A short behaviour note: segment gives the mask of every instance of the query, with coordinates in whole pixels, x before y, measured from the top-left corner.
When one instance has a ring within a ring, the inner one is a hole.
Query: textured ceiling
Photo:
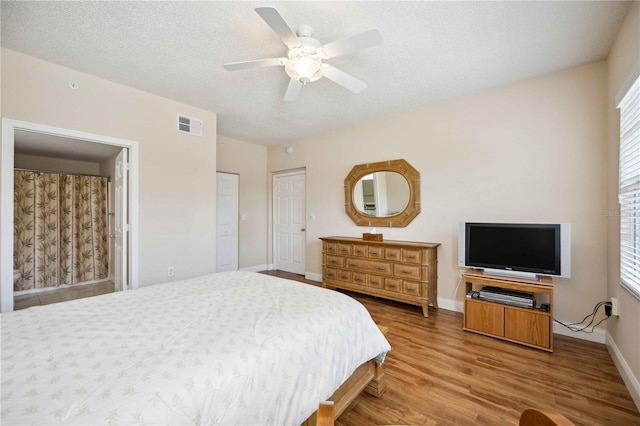
[[[630,3],[605,1],[581,2],[371,2],[367,1],[331,2],[242,2],[47,2],[1,1],[1,46],[218,113],[218,133],[262,145],[281,143],[384,115],[426,105],[606,58]],[[262,6],[274,6],[293,30],[303,23],[315,28],[314,37],[324,43],[378,27],[386,43],[327,61],[369,85],[363,93],[356,95],[324,78],[303,88],[296,102],[282,102],[289,79],[280,66],[232,72],[224,71],[223,63],[284,56],[287,48],[253,9]]]

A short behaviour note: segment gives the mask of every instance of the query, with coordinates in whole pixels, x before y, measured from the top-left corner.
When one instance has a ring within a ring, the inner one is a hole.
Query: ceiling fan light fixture
[[[296,99],[302,87],[323,77],[357,94],[366,89],[367,85],[356,78],[322,61],[379,44],[384,41],[378,29],[373,29],[328,43],[323,45],[316,39],[312,37],[313,29],[307,25],[301,25],[295,34],[275,8],[269,7],[259,7],[254,9],[288,48],[287,58],[271,58],[224,64],[225,69],[232,71],[262,67],[283,66],[286,73],[290,78],[283,100],[288,102]]]
[[[289,60],[285,65],[285,71],[289,77],[298,81],[304,85],[316,81],[322,77],[322,65],[321,58],[316,54],[318,49],[308,46],[301,46],[303,47],[291,49],[289,53]]]

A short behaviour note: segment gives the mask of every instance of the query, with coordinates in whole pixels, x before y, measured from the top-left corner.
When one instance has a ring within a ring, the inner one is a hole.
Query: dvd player
[[[529,293],[502,289],[503,288],[486,286],[479,291],[479,299],[499,303],[526,308],[532,308],[536,305],[533,297],[533,293]]]

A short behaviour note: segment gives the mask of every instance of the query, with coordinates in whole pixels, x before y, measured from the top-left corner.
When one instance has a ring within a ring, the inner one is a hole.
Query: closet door
[[[306,218],[305,208],[306,204],[305,172],[298,172],[294,173],[274,175],[274,253],[275,269],[298,274],[305,274]]]
[[[238,270],[238,219],[239,179],[239,175],[217,172],[217,214],[216,218],[217,224],[216,267],[216,272],[231,271]]]

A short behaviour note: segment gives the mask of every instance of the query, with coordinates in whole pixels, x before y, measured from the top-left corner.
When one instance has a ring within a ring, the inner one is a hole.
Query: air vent
[[[202,120],[182,115],[178,114],[177,130],[180,132],[192,134],[193,135],[202,136],[202,127],[203,125]]]

